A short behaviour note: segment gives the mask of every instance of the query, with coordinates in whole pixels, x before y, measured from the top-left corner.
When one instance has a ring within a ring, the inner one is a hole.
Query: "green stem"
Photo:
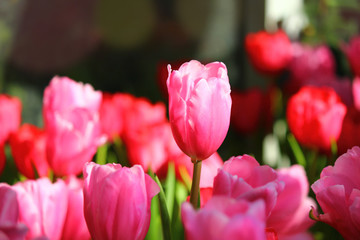
[[[198,209],[199,188],[201,171],[201,162],[203,161],[198,161],[195,159],[191,159],[194,164],[193,176],[191,189],[190,198],[190,202],[196,210],[197,207]]]

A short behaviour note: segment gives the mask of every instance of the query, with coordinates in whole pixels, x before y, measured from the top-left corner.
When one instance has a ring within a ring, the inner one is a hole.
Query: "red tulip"
[[[10,136],[10,145],[13,157],[16,165],[20,173],[21,173],[28,178],[35,179],[36,176],[34,170],[35,169],[38,176],[43,177],[48,176],[49,168],[48,163],[46,157],[46,134],[44,130],[37,127],[33,125],[28,124],[24,124],[15,132]]]
[[[256,70],[263,74],[268,75],[277,75],[287,67],[290,61],[292,56],[291,49],[291,43],[285,32],[279,30],[274,33],[269,33],[265,31],[260,31],[256,33],[251,33],[246,36],[245,41],[245,49],[249,57],[250,61]]]
[[[289,128],[299,142],[301,144],[308,147],[321,149],[322,150],[329,151],[331,146],[331,141],[337,141],[340,135],[342,124],[346,111],[346,107],[342,102],[334,90],[325,87],[321,88],[313,87],[307,86],[309,87],[304,87],[296,94],[289,99],[286,114]]]
[[[20,124],[21,120],[21,110],[22,106],[20,101],[18,98],[9,96],[4,94],[0,94],[0,144],[2,144],[6,141],[7,141],[9,137],[12,132],[16,131]]]
[[[160,191],[159,187],[151,177],[144,173],[143,169],[138,165],[133,166],[132,168],[122,167],[118,164],[98,165],[92,162],[84,165],[84,212],[87,225],[93,240],[126,239],[132,240],[144,239],[149,227],[151,211],[150,212],[151,199]]]
[[[226,67],[223,63],[217,62],[210,63],[204,66],[198,61],[193,60],[184,64],[177,70],[172,71],[170,66],[168,67],[169,73],[167,82],[169,97],[169,116],[172,130],[175,140],[182,151],[194,160],[202,160],[207,158],[215,152],[220,146],[225,138],[229,127],[231,106],[230,87]]]
[[[47,134],[47,157],[49,164],[54,171],[55,175],[62,176],[74,174],[79,174],[82,170],[84,163],[89,162],[97,151],[97,147],[102,144],[106,140],[102,134],[99,118],[99,110],[101,102],[102,93],[98,91],[94,91],[93,87],[87,84],[78,83],[66,77],[60,77],[56,76],[51,81],[49,85],[45,90],[43,112],[45,125],[45,129]]]
[[[352,148],[354,146],[360,146],[360,111],[352,107],[353,108],[349,108],[344,118],[341,133],[337,145],[339,154],[343,154],[347,152],[347,150]]]
[[[107,93],[103,93],[102,98],[102,102],[100,108],[100,120],[102,128],[103,133],[107,136],[110,141],[115,137],[123,137],[124,128],[127,126],[124,123],[125,117],[131,109],[133,104],[132,104],[135,99],[132,95],[128,94],[119,93],[111,94]]]
[[[234,128],[237,131],[244,134],[250,134],[254,132],[258,129],[260,121],[261,116],[263,112],[262,110],[263,102],[263,94],[260,89],[255,88],[247,91],[243,93],[239,91],[232,91],[231,94],[232,99],[231,120],[231,124]]]
[[[0,145],[0,176],[5,166],[6,160],[5,152],[4,147],[3,145]]]

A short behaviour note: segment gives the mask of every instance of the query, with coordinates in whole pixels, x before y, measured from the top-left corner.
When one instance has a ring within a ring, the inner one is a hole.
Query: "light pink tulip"
[[[25,223],[29,230],[26,236],[26,239],[31,239],[39,237],[46,237],[53,240],[61,239],[64,224],[67,211],[68,201],[68,190],[63,180],[59,179],[55,183],[51,183],[48,178],[42,178],[35,180],[28,180],[24,182],[20,182],[14,185],[13,188],[17,193],[17,199],[19,203],[19,221]]]
[[[307,235],[305,232],[316,222],[309,218],[309,214],[311,207],[315,207],[316,203],[312,198],[308,197],[309,189],[309,185],[305,171],[303,167],[299,165],[293,165],[293,167],[281,169],[277,171],[279,180],[284,182],[285,184],[283,191],[279,193],[276,204],[267,220],[267,227],[273,228],[278,234],[279,240],[295,238],[299,235]]]
[[[72,175],[65,180],[68,190],[68,205],[66,217],[62,234],[62,239],[67,240],[65,239],[90,240],[90,234],[85,221],[84,212],[83,180],[79,179]]]
[[[149,227],[151,211],[150,212],[151,199],[160,191],[159,187],[151,177],[144,173],[143,169],[138,164],[131,168],[123,167],[118,164],[99,165],[91,162],[84,165],[84,214],[92,239],[96,240],[121,239],[127,239],[131,240],[144,239]]]
[[[51,81],[49,86],[45,89],[43,110],[45,127],[47,134],[47,156],[49,163],[55,174],[61,176],[65,175],[78,174],[82,171],[83,165],[91,160],[96,151],[98,146],[106,140],[101,134],[101,128],[99,120],[99,110],[102,95],[100,91],[94,91],[91,85],[78,83],[66,77],[60,77],[56,76]]]
[[[22,105],[19,99],[18,98],[3,94],[0,94],[0,145],[4,144],[4,143],[9,137],[12,132],[16,131],[20,124],[21,120],[21,115]]]
[[[215,152],[220,146],[225,138],[229,127],[231,107],[230,86],[226,66],[220,62],[215,62],[204,65],[197,61],[193,60],[184,64],[177,70],[172,71],[170,64],[168,67],[169,75],[167,80],[167,84],[169,96],[169,115],[172,131],[175,139],[181,150],[193,159],[200,160],[206,159]]]
[[[338,158],[333,166],[327,166],[322,171],[320,177],[311,187],[321,208],[324,213],[317,216],[319,220],[328,224],[335,228],[345,239],[357,239],[360,235],[360,164],[360,148],[357,146],[349,150]]]
[[[243,200],[237,200],[223,196],[215,196],[208,201],[204,207],[196,211],[189,202],[184,202],[181,209],[182,220],[184,227],[186,239],[191,240],[206,240],[229,239],[249,239],[256,240],[261,239],[266,240],[265,225],[265,203],[261,200],[250,202]]]
[[[8,185],[4,183],[0,183],[0,240],[19,240],[24,239],[28,229],[23,223],[18,223],[19,213],[19,209],[16,192]]]
[[[266,215],[268,217],[276,204],[279,193],[284,189],[284,183],[278,179],[277,172],[268,166],[261,166],[253,157],[246,155],[231,158],[225,162],[223,167],[219,170],[217,175],[214,180],[213,196],[222,195],[237,199],[243,199],[251,201],[262,199],[265,201]]]

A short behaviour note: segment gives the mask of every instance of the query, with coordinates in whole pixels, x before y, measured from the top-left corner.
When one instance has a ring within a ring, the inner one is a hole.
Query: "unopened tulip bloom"
[[[336,160],[334,166],[326,166],[322,171],[320,177],[311,187],[322,210],[323,214],[316,216],[319,220],[328,224],[335,228],[345,239],[350,240],[357,239],[360,235],[360,164],[360,148],[357,145],[341,156]]]
[[[79,174],[82,170],[84,163],[89,162],[96,152],[98,146],[104,143],[106,139],[102,135],[101,127],[99,119],[99,111],[102,95],[101,91],[94,91],[93,87],[88,84],[78,83],[66,77],[60,77],[56,76],[51,81],[49,85],[45,90],[43,103],[44,103],[43,109],[45,128],[47,135],[47,157],[49,164],[56,175],[61,176],[75,174]]]
[[[10,135],[10,139],[9,141],[13,158],[18,169],[20,173],[21,173],[28,178],[35,179],[36,175],[34,170],[36,170],[37,176],[44,177],[48,176],[49,166],[46,157],[46,134],[44,130],[30,124],[24,124],[15,132]]]
[[[5,141],[7,141],[9,137],[12,132],[16,131],[20,124],[21,120],[21,112],[22,106],[20,101],[18,98],[3,94],[0,94],[0,144],[3,145]]]
[[[291,43],[288,37],[284,31],[280,30],[274,33],[269,33],[265,31],[260,31],[255,33],[251,33],[246,36],[245,41],[245,48],[251,62],[255,69],[261,73],[267,75],[276,75],[278,74],[287,67],[292,57],[291,52]]]
[[[90,240],[90,234],[85,221],[84,212],[83,180],[79,179],[72,175],[65,180],[66,185],[68,189],[68,205],[67,212],[62,234],[62,239],[69,239],[86,240]]]
[[[8,185],[4,183],[0,183],[0,239],[5,240],[20,240],[24,239],[28,229],[23,223],[18,223],[19,213],[19,208],[18,204],[16,191],[15,191]]]
[[[206,240],[229,239],[239,239],[266,240],[265,224],[265,205],[263,201],[259,200],[252,202],[244,200],[238,200],[223,196],[215,196],[208,201],[204,207],[196,211],[188,202],[183,202],[181,209],[181,216],[185,231],[186,239],[191,240]]]
[[[92,239],[97,240],[122,239],[123,240],[127,239],[131,240],[144,239],[149,227],[151,211],[150,212],[151,199],[160,191],[159,187],[151,177],[144,173],[144,171],[138,164],[131,168],[123,167],[118,164],[99,165],[91,162],[84,165],[84,213],[87,225],[91,235]]]
[[[26,236],[26,240],[40,237],[41,239],[46,237],[53,240],[61,239],[64,224],[67,211],[68,201],[68,193],[67,188],[63,180],[59,179],[54,183],[51,183],[48,178],[41,178],[36,180],[28,180],[24,182],[18,182],[13,187],[17,194],[17,199],[19,203],[19,221],[25,223],[29,230]]]
[[[225,138],[229,127],[231,106],[230,87],[226,66],[220,62],[215,62],[204,65],[197,61],[193,60],[184,64],[177,70],[172,71],[170,65],[168,68],[169,74],[167,82],[169,97],[169,116],[173,134],[175,139],[181,150],[193,159],[198,160],[206,159],[218,149]]]
[[[288,102],[286,115],[290,131],[292,132],[300,144],[312,148],[316,148],[325,151],[329,151],[332,143],[332,141],[337,141],[340,135],[343,120],[347,110],[346,106],[342,102],[334,90],[326,87],[312,87],[308,86],[300,88],[300,91],[291,97]]]

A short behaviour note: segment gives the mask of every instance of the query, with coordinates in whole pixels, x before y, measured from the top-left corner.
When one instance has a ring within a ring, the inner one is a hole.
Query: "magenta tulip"
[[[47,133],[47,158],[51,167],[56,175],[61,176],[75,174],[79,174],[82,170],[84,163],[91,161],[96,151],[98,146],[106,140],[101,133],[101,127],[99,119],[99,111],[102,95],[100,91],[94,91],[91,85],[78,83],[66,77],[54,77],[44,92],[44,103],[43,110],[45,125],[45,129]]]
[[[167,82],[169,97],[169,116],[173,134],[176,141],[182,151],[194,160],[202,160],[207,158],[215,152],[222,143],[227,133],[229,127],[231,106],[230,87],[226,66],[220,62],[215,62],[204,65],[197,61],[193,60],[184,64],[177,70],[172,71],[170,64],[168,67],[169,74]]]
[[[72,175],[68,177],[65,181],[68,189],[68,205],[67,212],[62,234],[62,239],[69,239],[86,240],[90,240],[90,234],[85,221],[84,213],[83,208],[84,210],[83,184],[83,180],[79,179]]]
[[[5,166],[6,159],[4,145],[1,145],[0,143],[0,176]]]
[[[18,223],[19,213],[19,208],[18,204],[16,191],[15,191],[8,185],[4,183],[0,183],[0,240],[20,240],[24,239],[28,229],[23,223]]]
[[[265,224],[265,203],[261,200],[250,202],[243,200],[237,200],[223,196],[217,196],[210,199],[205,206],[197,211],[187,202],[183,203],[181,210],[182,220],[184,227],[186,239],[191,240],[207,240],[230,239],[251,239],[253,240],[266,239]]]
[[[17,193],[17,199],[19,203],[19,221],[25,223],[29,230],[26,236],[26,239],[31,239],[40,237],[44,238],[46,237],[53,240],[61,239],[64,224],[67,211],[68,201],[68,193],[67,188],[63,180],[59,179],[54,183],[51,183],[48,178],[42,178],[35,180],[29,180],[17,183],[12,187]]]
[[[222,195],[237,199],[243,199],[251,201],[258,199],[261,199],[265,201],[266,212],[266,216],[269,216],[276,204],[278,195],[284,189],[284,183],[278,179],[277,172],[268,166],[260,166],[258,162],[252,157],[247,155],[230,158],[218,172],[218,173],[214,180],[213,196]]]
[[[4,94],[0,94],[0,145],[4,145],[5,140],[6,142],[12,132],[16,131],[20,124],[21,120],[21,110],[22,106],[20,101],[18,98],[10,96]]]
[[[327,166],[322,171],[319,179],[311,186],[316,196],[316,198],[324,214],[317,215],[317,219],[328,224],[335,228],[346,240],[357,239],[360,235],[360,174],[360,148],[357,146],[349,150],[338,158],[333,166]]]
[[[160,191],[159,187],[151,177],[144,173],[143,169],[138,164],[131,168],[123,167],[118,164],[99,165],[91,162],[84,165],[84,213],[87,225],[93,240],[123,239],[127,239],[131,240],[144,239],[149,227],[151,211],[150,212],[151,199]]]
[[[283,191],[278,196],[276,204],[269,217],[267,220],[267,227],[273,228],[278,234],[279,239],[291,239],[296,236],[307,236],[306,231],[316,222],[309,218],[309,213],[312,207],[316,207],[316,203],[312,198],[308,197],[309,191],[309,185],[305,171],[303,167],[299,165],[294,165],[289,168],[284,168],[277,171],[279,181],[284,181],[285,185]],[[311,238],[300,238],[303,239],[313,239]]]

